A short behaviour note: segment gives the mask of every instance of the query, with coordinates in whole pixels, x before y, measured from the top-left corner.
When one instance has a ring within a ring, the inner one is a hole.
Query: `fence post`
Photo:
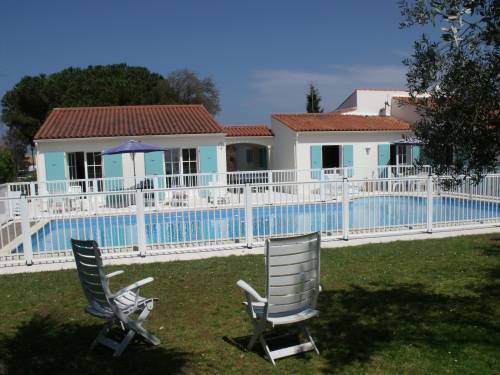
[[[432,233],[433,215],[433,179],[431,174],[429,174],[427,182],[427,224],[426,229],[427,233]]]
[[[23,250],[26,263],[30,267],[33,263],[33,254],[31,238],[31,234],[29,214],[29,210],[28,203],[26,195],[22,195],[20,199],[20,205],[21,227],[23,243]]]
[[[154,205],[157,209],[159,206],[159,193],[155,191],[153,194],[154,200]],[[153,189],[155,190],[159,189],[158,177],[159,176],[155,175],[153,177]]]
[[[253,238],[253,222],[252,199],[252,193],[250,184],[245,184],[244,192],[245,212],[245,228],[246,244],[248,248],[252,248]]]
[[[32,196],[36,195],[36,191],[35,184],[34,182],[30,182],[30,194],[28,194]]]
[[[342,223],[343,239],[348,241],[349,237],[349,186],[347,177],[343,177],[342,191],[343,195],[342,204]]]
[[[137,189],[136,194],[136,205],[137,235],[138,247],[139,253],[141,257],[146,257],[146,228],[145,223],[144,202],[144,198],[143,191]]]
[[[326,200],[325,193],[325,184],[327,181],[326,175],[324,169],[321,169],[320,174],[320,179],[319,177],[320,184],[319,189],[320,187],[320,199],[321,201],[325,201]]]

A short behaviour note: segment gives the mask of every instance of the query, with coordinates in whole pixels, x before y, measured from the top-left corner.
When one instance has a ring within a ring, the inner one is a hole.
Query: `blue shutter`
[[[310,166],[312,170],[318,170],[322,168],[322,145],[312,145],[314,146],[310,146]],[[311,172],[311,178],[315,179],[319,179],[320,177],[320,172],[318,171],[313,171],[315,172]]]
[[[164,151],[158,151],[156,152],[150,152],[144,154],[145,168],[145,172],[146,176],[160,175],[164,175]]]
[[[347,172],[347,176],[352,178],[353,174],[353,145],[344,145],[343,148],[343,166],[344,168],[348,168]]]
[[[417,163],[420,161],[421,151],[421,146],[417,145],[413,145],[412,147],[413,163]]]
[[[217,145],[199,145],[199,167],[200,173],[208,174],[209,173],[217,173],[218,170],[217,165]],[[213,178],[213,176],[202,176],[201,184],[206,186]]]
[[[146,176],[152,176],[156,175],[163,176],[164,174],[164,151],[159,151],[155,152],[144,153],[145,173]],[[158,178],[158,186],[155,188],[165,188],[165,178],[161,177],[163,178]]]
[[[115,154],[113,155],[104,155],[104,178],[114,178],[123,177],[122,154]],[[119,180],[106,181],[106,190],[119,190],[123,189],[123,180],[119,179]]]
[[[378,147],[378,166],[380,167],[385,166],[390,164],[390,144],[379,144]],[[386,168],[379,168],[378,175],[379,173],[379,177],[384,178],[388,177],[388,169]]]
[[[45,165],[46,181],[63,181],[66,179],[65,172],[65,152],[44,152]],[[47,183],[47,188],[48,192],[53,193],[62,193],[66,192],[66,182],[55,182],[53,183]]]

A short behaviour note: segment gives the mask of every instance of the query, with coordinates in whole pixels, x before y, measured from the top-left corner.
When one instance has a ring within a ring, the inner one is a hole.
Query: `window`
[[[197,173],[197,152],[196,148],[192,148],[188,149],[182,149],[183,169],[183,174],[193,174]]]
[[[98,178],[102,178],[102,160],[101,153],[99,152],[89,152],[86,154],[87,158],[87,178],[90,179]]]
[[[390,165],[410,165],[413,163],[412,154],[412,145],[393,144],[390,148]]]
[[[409,145],[397,145],[396,162],[397,165],[406,165],[411,164],[411,146]]]
[[[174,177],[167,177],[167,187],[178,186],[182,183],[185,186],[192,186],[196,185],[196,176],[184,176],[181,180],[178,175],[186,175],[195,174],[198,172],[197,159],[197,148],[187,148],[183,149],[169,149],[165,151],[165,167],[166,175],[169,176],[174,175]]]
[[[69,174],[69,180],[78,180],[82,179],[82,180],[86,178],[85,173],[85,152],[73,152],[67,154],[67,158]]]
[[[167,175],[175,175],[180,174],[180,149],[169,149],[165,151],[165,170]]]
[[[67,154],[67,159],[69,175],[69,180],[82,180],[78,182],[75,181],[71,186],[80,185],[82,191],[86,191],[88,185],[93,190],[93,181],[88,181],[86,184],[83,180],[102,179],[102,158],[100,152],[72,152]],[[102,180],[98,184],[100,192],[102,189]]]
[[[341,155],[341,150],[342,150],[341,146],[335,145],[331,146],[322,146],[322,168],[340,168],[342,160]]]

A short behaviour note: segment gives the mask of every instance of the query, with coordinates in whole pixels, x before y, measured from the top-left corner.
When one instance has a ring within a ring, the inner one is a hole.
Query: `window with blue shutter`
[[[114,178],[111,180],[106,180],[105,187],[107,191],[118,190],[122,190],[124,186],[122,181],[124,180],[119,177],[123,177],[123,173],[122,154],[116,154],[112,155],[104,155],[104,178]]]
[[[319,170],[323,167],[322,166],[322,145],[312,145],[314,146],[310,146],[310,166],[311,170],[317,170],[319,171],[315,171],[311,172],[311,178],[315,179],[319,179],[321,174]]]
[[[352,178],[353,174],[353,145],[343,145],[343,166],[344,168],[348,168],[347,171],[347,176]]]
[[[48,192],[53,193],[66,193],[66,183],[62,181],[66,180],[65,165],[65,152],[53,151],[55,152],[48,152],[44,153],[45,165],[46,181],[58,181],[60,182],[47,183],[47,188]]]
[[[390,144],[379,144],[378,147],[378,166],[380,167],[378,172],[379,176],[379,177],[384,178],[388,177],[388,168],[380,168],[384,166],[390,165],[391,154],[390,150],[391,148]]]
[[[414,164],[419,162],[420,161],[421,153],[421,146],[417,145],[413,145],[412,148],[412,156],[413,162]]]
[[[217,165],[217,145],[200,145],[199,148],[199,169],[201,174],[217,173],[218,170]],[[202,176],[201,180],[201,185],[207,186],[214,178],[213,176]]]
[[[145,175],[148,176],[164,176],[164,163],[165,165],[164,156],[164,151],[158,151],[154,152],[144,153]],[[157,178],[157,186],[152,185],[156,188],[165,188],[165,178],[163,177],[161,178]]]

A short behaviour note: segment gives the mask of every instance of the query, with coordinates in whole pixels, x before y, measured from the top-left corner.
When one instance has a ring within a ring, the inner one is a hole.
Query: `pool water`
[[[245,213],[243,208],[220,208],[206,210],[196,210],[145,214],[147,244],[177,244],[203,241],[212,243],[218,241],[236,241],[245,239]],[[71,248],[70,238],[94,239],[103,247],[117,247],[137,245],[136,218],[133,214],[82,218],[69,218],[52,220],[32,236],[33,252],[66,250]],[[319,231],[336,233],[342,231],[342,205],[339,201],[331,203],[319,203],[254,207],[252,211],[253,236],[260,237]],[[423,197],[401,196],[392,197],[382,196],[355,199],[349,203],[349,229],[360,231],[390,226],[407,226],[424,225],[426,221],[427,200]],[[500,216],[500,203],[444,197],[434,197],[433,202],[433,222],[439,222],[455,220],[480,220]],[[22,253],[22,245],[17,249]]]

